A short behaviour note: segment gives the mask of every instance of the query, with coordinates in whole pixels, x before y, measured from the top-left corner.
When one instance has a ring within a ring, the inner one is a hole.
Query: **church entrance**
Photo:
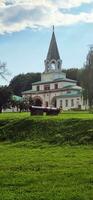
[[[42,102],[41,98],[38,97],[34,99],[34,106],[42,106]]]

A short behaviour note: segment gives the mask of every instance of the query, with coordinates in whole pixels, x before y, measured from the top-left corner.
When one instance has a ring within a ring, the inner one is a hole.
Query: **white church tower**
[[[51,40],[47,56],[46,60],[44,61],[45,65],[45,70],[41,77],[41,81],[48,81],[60,78],[64,78],[65,74],[63,73],[62,72],[62,59],[61,61],[60,57],[57,44],[54,30],[54,25],[53,27],[53,31]]]

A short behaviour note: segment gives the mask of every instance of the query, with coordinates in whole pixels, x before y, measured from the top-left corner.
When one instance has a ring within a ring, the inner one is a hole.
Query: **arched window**
[[[74,99],[71,99],[71,107],[74,107]]]

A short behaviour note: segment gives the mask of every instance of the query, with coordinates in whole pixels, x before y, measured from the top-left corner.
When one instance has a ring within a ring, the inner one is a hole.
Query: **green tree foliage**
[[[29,104],[30,106],[34,105],[34,102],[31,96],[29,98]]]
[[[85,89],[86,93],[86,98],[88,98],[89,102],[89,106],[92,107],[93,103],[93,47],[91,47],[88,53],[86,60],[86,64],[84,66],[82,73],[82,85]]]
[[[41,77],[41,74],[39,73],[28,73],[26,74],[20,74],[16,76],[10,81],[10,85],[8,86],[10,86],[12,90],[15,95],[19,95],[20,96],[23,91],[32,89],[32,83],[38,81],[40,81]]]
[[[82,69],[75,68],[71,68],[69,69],[65,69],[62,71],[66,73],[66,77],[73,80],[76,80],[78,85],[80,85],[81,81],[81,75]]]
[[[1,113],[3,108],[5,108],[10,101],[12,93],[9,87],[5,86],[1,86],[3,87],[0,87],[0,113]]]

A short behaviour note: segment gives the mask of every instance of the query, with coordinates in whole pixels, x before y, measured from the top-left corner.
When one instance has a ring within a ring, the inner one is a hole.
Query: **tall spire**
[[[54,24],[53,27],[53,31],[51,40],[48,52],[47,56],[47,60],[50,61],[54,59],[55,60],[61,59],[60,58],[59,53],[56,40],[54,29]]]
[[[55,34],[54,29],[54,25],[53,27],[52,38],[51,39],[49,48],[46,60],[45,61],[45,73],[50,72],[55,72],[53,71],[57,72],[60,72],[61,71],[62,59],[61,61],[60,57],[57,45]]]

